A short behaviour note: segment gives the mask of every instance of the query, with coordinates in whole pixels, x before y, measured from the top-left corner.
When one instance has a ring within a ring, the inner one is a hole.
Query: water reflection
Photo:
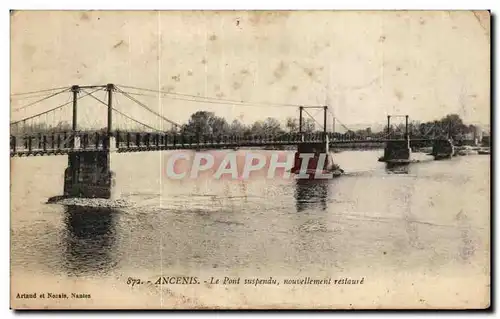
[[[297,179],[296,182],[295,194],[296,206],[298,212],[304,211],[304,210],[312,208],[319,208],[323,210],[327,209],[328,186],[329,186],[328,180],[315,180]]]
[[[66,230],[64,238],[66,248],[64,256],[65,258],[65,268],[69,275],[103,274],[110,270],[116,264],[113,259],[113,252],[115,241],[115,228],[114,221],[117,211],[109,208],[84,207],[74,206],[66,206],[65,222]]]
[[[410,165],[408,164],[386,164],[385,171],[389,174],[409,174],[410,170]]]

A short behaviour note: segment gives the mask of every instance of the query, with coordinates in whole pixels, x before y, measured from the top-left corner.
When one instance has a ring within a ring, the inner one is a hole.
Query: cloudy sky
[[[489,14],[485,12],[457,11],[409,12],[405,11],[385,12],[231,12],[108,12],[92,11],[26,12],[18,11],[11,15],[11,93],[17,93],[47,88],[110,83],[220,99],[239,100],[255,103],[274,103],[300,105],[327,105],[344,124],[384,124],[387,114],[409,114],[411,119],[421,121],[436,119],[450,113],[459,113],[466,122],[488,124],[490,115],[490,53]],[[149,95],[133,96],[175,122],[185,122],[191,113],[201,109],[213,111],[229,120],[237,118],[248,123],[271,116],[283,120],[288,116],[298,116],[298,108],[288,106],[250,106],[195,102],[159,97],[151,92],[143,92]],[[117,95],[115,108],[145,122],[155,124],[157,120],[125,97]],[[79,110],[80,124],[100,118],[105,122],[105,107],[85,97]],[[50,101],[12,113],[12,121],[49,109],[71,98],[67,92]],[[11,104],[14,110],[30,100],[13,100]],[[55,116],[69,116],[69,111]]]

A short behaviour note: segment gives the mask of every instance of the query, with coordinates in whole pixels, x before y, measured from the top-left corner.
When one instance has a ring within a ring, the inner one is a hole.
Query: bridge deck
[[[271,135],[261,136],[203,136],[197,137],[178,134],[155,134],[139,132],[114,132],[110,141],[106,133],[100,132],[65,132],[63,133],[37,134],[22,136],[11,136],[10,152],[12,156],[39,156],[62,155],[74,152],[83,152],[108,151],[121,153],[184,149],[229,149],[245,147],[274,147],[326,142],[326,137],[324,133],[293,133],[276,136]],[[372,145],[385,143],[395,139],[343,136],[327,133],[330,147],[368,144]],[[429,139],[413,139],[412,143],[426,142],[433,142]],[[111,148],[107,146],[111,141]]]

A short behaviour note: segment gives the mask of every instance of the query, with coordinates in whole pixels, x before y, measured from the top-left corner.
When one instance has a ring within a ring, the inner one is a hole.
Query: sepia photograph
[[[10,308],[15,309],[184,309],[188,310],[403,309],[488,309],[491,305],[491,67],[491,12],[486,10],[344,10],[245,10],[136,10],[10,10]]]

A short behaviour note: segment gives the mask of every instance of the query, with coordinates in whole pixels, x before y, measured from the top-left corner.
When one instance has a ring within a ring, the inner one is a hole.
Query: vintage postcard
[[[490,168],[490,57],[490,11],[11,11],[11,60],[10,129],[11,209],[10,302],[12,309],[482,309],[490,307]]]

